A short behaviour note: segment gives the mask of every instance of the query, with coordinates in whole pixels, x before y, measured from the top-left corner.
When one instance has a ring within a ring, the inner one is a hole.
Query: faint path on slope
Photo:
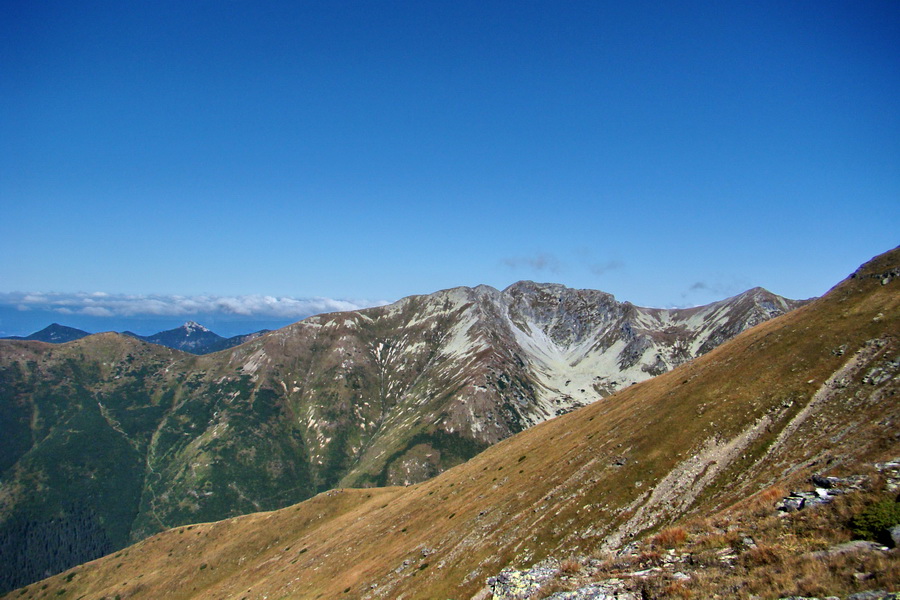
[[[750,444],[766,431],[772,422],[772,418],[766,414],[729,441],[723,443],[713,437],[708,439],[701,450],[675,466],[654,488],[643,505],[637,506],[645,496],[641,496],[628,508],[637,508],[630,519],[604,540],[602,548],[606,550],[612,550],[619,547],[624,539],[656,524],[668,513],[683,514],[707,485],[711,483],[738,458]]]
[[[869,340],[842,366],[837,370],[822,384],[809,401],[781,431],[767,451],[766,456],[771,455],[781,448],[786,442],[797,430],[822,404],[831,399],[841,388],[842,380],[853,377],[869,364],[885,345],[881,339]]]

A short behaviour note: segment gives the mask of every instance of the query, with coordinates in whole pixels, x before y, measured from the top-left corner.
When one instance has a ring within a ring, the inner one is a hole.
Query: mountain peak
[[[192,320],[187,322],[181,327],[189,333],[196,331],[199,332],[209,332],[210,330],[202,325]]]
[[[88,335],[85,331],[54,323],[31,335],[23,338],[27,340],[41,341],[51,343],[62,343],[79,339]]]

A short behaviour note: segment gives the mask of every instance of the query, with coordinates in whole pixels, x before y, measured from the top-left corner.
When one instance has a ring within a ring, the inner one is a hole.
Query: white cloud
[[[369,301],[334,299],[321,297],[303,298],[280,297],[260,295],[227,296],[129,295],[99,292],[87,293],[31,293],[12,292],[0,294],[0,305],[12,306],[22,310],[49,310],[64,314],[80,314],[103,317],[168,316],[187,316],[199,314],[223,314],[253,317],[289,319],[301,319],[314,314],[353,310],[386,304],[386,301]]]
[[[562,265],[558,259],[554,255],[547,253],[542,253],[529,257],[511,257],[503,259],[503,264],[509,268],[516,270],[522,267],[538,272],[548,271],[552,273],[559,273]]]

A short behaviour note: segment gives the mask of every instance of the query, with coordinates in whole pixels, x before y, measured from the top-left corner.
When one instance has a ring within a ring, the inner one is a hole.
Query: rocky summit
[[[599,291],[570,289],[560,285],[519,282],[502,291],[485,286],[452,289],[404,299],[390,306],[316,316],[211,355],[193,356],[115,333],[97,334],[55,347],[28,341],[0,341],[0,414],[4,431],[0,451],[4,495],[0,508],[0,545],[10,569],[8,588],[111,551],[170,527],[283,507],[334,487],[408,485],[424,481],[523,430],[665,372],[709,351],[743,331],[801,305],[758,288],[707,306],[672,310],[641,308]],[[149,341],[192,348],[215,334],[191,322]]]

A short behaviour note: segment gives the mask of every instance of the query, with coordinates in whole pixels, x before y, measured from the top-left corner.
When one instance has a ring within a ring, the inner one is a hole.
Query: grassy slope
[[[877,258],[822,299],[780,318],[760,325],[693,363],[508,439],[433,480],[410,487],[325,493],[292,508],[161,533],[118,554],[82,566],[10,596],[28,598],[59,597],[242,598],[332,598],[343,597],[468,598],[483,585],[484,579],[508,564],[528,564],[547,555],[598,550],[610,536],[623,540],[686,515],[725,506],[776,481],[791,481],[819,471],[836,472],[899,452],[894,425],[900,418],[896,378],[878,386],[862,382],[867,372],[900,353],[900,279],[883,286],[876,275],[900,267],[900,250]],[[857,360],[862,366],[827,384],[834,373]]]

